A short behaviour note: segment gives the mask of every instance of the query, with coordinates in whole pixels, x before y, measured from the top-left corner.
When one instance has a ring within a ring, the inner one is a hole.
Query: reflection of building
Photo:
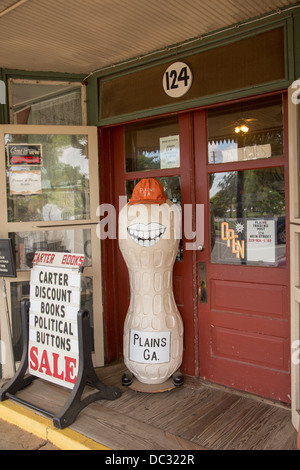
[[[104,6],[86,0],[84,18],[77,14],[80,2],[61,2],[60,15],[64,16],[65,32],[71,34],[72,20],[77,21],[76,37],[65,38],[53,6],[36,4],[45,2],[15,2],[15,8],[1,12],[1,29],[8,47],[0,51],[0,78],[7,88],[7,104],[0,104],[0,123],[16,127],[0,127],[8,141],[43,143],[43,163],[41,169],[42,193],[50,195],[50,203],[59,207],[61,215],[42,216],[42,198],[38,195],[8,194],[7,207],[2,208],[2,237],[12,236],[16,243],[19,277],[11,283],[10,299],[15,306],[25,291],[29,276],[23,256],[26,250],[35,250],[34,239],[52,249],[89,253],[85,274],[89,282],[88,301],[93,307],[96,365],[122,356],[122,330],[128,303],[128,275],[114,239],[98,240],[95,229],[99,221],[97,209],[99,203],[112,204],[118,212],[119,195],[130,195],[137,181],[146,176],[160,178],[169,197],[183,206],[192,204],[196,233],[196,204],[204,204],[204,239],[196,253],[186,249],[187,236],[183,239],[174,270],[174,293],[185,327],[184,373],[203,377],[221,384],[289,403],[291,394],[290,375],[292,364],[289,343],[297,338],[299,326],[293,310],[298,304],[297,290],[291,303],[289,293],[298,283],[298,199],[294,195],[298,187],[299,110],[293,85],[300,76],[300,9],[297,1],[283,0],[277,4],[282,8],[274,14],[274,2],[243,6],[235,4],[235,11],[231,10],[231,1],[211,2],[205,11],[195,2],[181,11],[176,1],[174,15],[170,16],[170,2],[161,3],[150,11],[146,3],[133,1],[132,9],[127,11],[111,2],[109,20]],[[168,161],[161,165],[162,139],[173,137],[180,147],[165,155]],[[21,33],[27,17],[36,18],[36,27],[29,37]],[[251,238],[254,245],[270,239],[269,255],[249,248]],[[168,17],[158,30],[165,32],[162,45],[152,26],[157,19]],[[292,374],[293,408],[298,408],[298,387]],[[259,224],[272,219],[269,234],[255,227],[256,220]],[[163,89],[163,82],[182,93],[173,98]],[[228,222],[228,239],[221,239],[221,222]],[[41,27],[53,40],[45,45],[38,31]],[[248,132],[235,133],[236,126],[247,125]],[[3,364],[3,374],[11,374],[11,363]],[[243,264],[235,251],[240,246],[244,251]],[[201,277],[202,302],[198,300],[198,281]],[[236,229],[236,223],[244,225],[246,237]],[[2,188],[6,183],[5,167],[1,168]],[[126,21],[126,28],[120,28],[120,11]],[[25,47],[15,48],[19,34]],[[40,128],[41,124],[54,125],[50,129]],[[153,34],[145,36],[146,24]],[[143,32],[139,32],[138,24],[144,24]]]

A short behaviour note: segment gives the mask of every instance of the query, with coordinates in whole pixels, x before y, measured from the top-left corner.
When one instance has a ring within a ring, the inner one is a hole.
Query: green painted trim
[[[204,97],[171,105],[145,110],[135,113],[121,115],[113,118],[100,120],[102,121],[98,123],[98,126],[105,127],[144,118],[156,116],[164,114],[187,111],[211,105],[253,96],[274,91],[285,90],[290,86],[290,82],[285,80],[286,81],[275,82],[262,85],[255,87],[219,94]]]
[[[100,103],[99,104],[98,93],[98,81],[96,77],[92,77],[88,82],[88,84],[86,88],[86,97],[87,119],[87,125],[96,126],[97,126],[98,122],[98,111]]]
[[[81,74],[76,74],[62,73],[52,72],[30,71],[15,69],[2,69],[7,79],[12,78],[22,78],[30,80],[30,79],[35,80],[50,80],[57,81],[61,80],[66,81],[82,81],[85,75]]]
[[[289,81],[289,85],[294,81],[295,77],[294,56],[295,56],[294,51],[294,25],[293,18],[289,17],[286,21],[285,26],[285,33],[284,37],[285,43],[285,70],[286,76]]]
[[[178,51],[167,54],[162,54],[154,59],[142,60],[138,63],[125,68],[124,66],[115,67],[113,72],[95,73],[89,80],[97,78],[99,86],[99,104],[98,121],[94,125],[103,126],[107,126],[157,115],[178,112],[212,104],[268,92],[288,88],[295,79],[294,54],[294,23],[292,13],[289,12],[280,14],[280,18],[276,17],[262,20],[259,24],[255,23],[247,26],[242,26],[236,31],[232,31],[225,33],[216,34],[212,39],[204,39],[198,43],[178,53]],[[176,60],[183,60],[188,57],[214,48],[222,46],[269,31],[279,27],[284,27],[285,73],[285,80],[262,84],[251,88],[235,90],[229,92],[203,97],[189,101],[184,101],[165,106],[143,110],[136,112],[105,119],[100,119],[100,99],[103,83],[116,78],[169,62],[176,56]]]

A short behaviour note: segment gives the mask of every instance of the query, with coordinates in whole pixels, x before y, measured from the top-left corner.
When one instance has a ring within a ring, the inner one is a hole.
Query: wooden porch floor
[[[113,402],[103,400],[92,403],[82,411],[70,428],[114,450],[296,450],[297,433],[291,423],[290,409],[280,404],[275,404],[263,399],[209,384],[199,379],[185,377],[184,386],[162,393],[142,393],[121,386],[121,378],[125,368],[122,361],[96,370],[99,377],[106,384],[119,387],[122,392],[121,397]],[[71,392],[39,379],[16,395],[21,398],[54,413],[58,412]]]

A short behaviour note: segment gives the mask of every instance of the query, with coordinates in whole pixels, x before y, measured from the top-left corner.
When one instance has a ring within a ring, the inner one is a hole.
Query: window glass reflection
[[[35,81],[27,80],[22,83],[17,79],[13,79],[11,86],[12,107],[13,120],[11,123],[17,124],[46,125],[82,125],[81,92],[81,87],[70,83],[65,83],[58,84],[54,82],[45,84],[41,81]]]
[[[281,95],[257,100],[252,100],[209,110],[207,116],[208,142],[208,161],[213,164],[222,163],[269,158],[283,155],[283,122],[282,99]]]
[[[179,129],[177,116],[171,118],[163,119],[154,122],[138,123],[129,124],[125,126],[125,166],[126,172],[151,170],[156,169],[163,169],[180,167],[179,139]]]
[[[86,135],[33,135],[5,134],[7,174],[8,222],[52,221],[90,219],[90,195],[89,178],[88,139]],[[26,150],[30,145],[34,145],[41,150],[41,162],[37,164],[29,159],[25,159],[23,163],[16,157],[26,156]],[[15,158],[8,159],[8,151],[13,157],[15,152]]]
[[[30,269],[32,266],[32,261],[35,251],[66,252],[84,254],[85,257],[83,266],[87,267],[92,265],[92,257],[91,234],[90,229],[69,229],[67,230],[55,230],[28,232],[11,233],[9,238],[12,238],[16,255],[16,266],[17,270],[25,271]]]
[[[256,170],[236,171],[221,173],[209,174],[210,192],[211,240],[211,259],[213,263],[283,266],[286,262],[285,202],[284,169],[279,167]]]
[[[174,203],[181,205],[181,182],[179,176],[174,176],[170,177],[156,177],[157,180],[160,181],[163,186],[166,196]],[[127,199],[131,198],[133,190],[136,185],[142,178],[138,179],[132,180],[127,180],[125,184],[125,188]]]

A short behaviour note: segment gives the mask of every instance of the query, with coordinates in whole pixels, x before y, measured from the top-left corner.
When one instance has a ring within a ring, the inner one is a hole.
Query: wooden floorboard
[[[118,362],[97,370],[97,374],[105,384],[119,387],[122,392],[121,397],[114,401],[103,400],[92,403],[81,412],[70,428],[112,449],[119,450],[269,450],[296,450],[297,433],[291,423],[291,414],[289,408],[268,402],[259,398],[246,395],[224,388],[207,384],[199,379],[186,377],[183,386],[164,393],[148,393],[138,392],[121,386],[121,379],[124,368],[123,362]],[[70,391],[38,379],[16,395],[56,414],[68,398]]]

